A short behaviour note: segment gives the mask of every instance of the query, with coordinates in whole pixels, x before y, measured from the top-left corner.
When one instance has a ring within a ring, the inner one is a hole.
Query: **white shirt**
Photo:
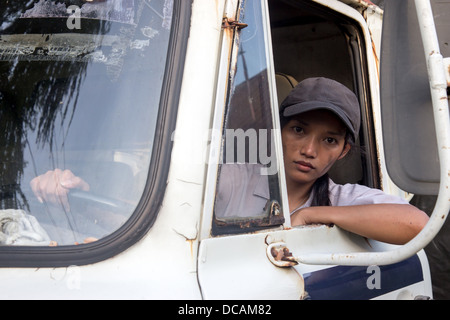
[[[216,198],[215,213],[217,218],[242,217],[258,216],[262,214],[265,206],[270,197],[268,176],[260,175],[260,170],[262,166],[258,164],[224,164],[221,167]],[[334,183],[330,178],[329,183],[329,198],[332,206],[345,206],[386,203],[407,204],[407,201],[399,197],[387,194],[380,190],[357,184],[349,184],[341,185]],[[300,209],[310,206],[314,196],[312,192],[307,201],[301,206],[293,211],[292,213]]]
[[[217,190],[215,208],[215,213],[217,218],[241,217],[248,217],[261,215],[267,202],[270,198],[268,176],[262,176],[260,173],[261,165],[255,164],[223,164],[221,168]]]

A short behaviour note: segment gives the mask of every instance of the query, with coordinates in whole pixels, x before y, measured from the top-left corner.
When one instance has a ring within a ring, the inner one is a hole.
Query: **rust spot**
[[[239,22],[234,20],[227,17],[224,17],[222,23],[222,28],[227,29],[233,29],[231,28],[237,29],[239,30],[247,27],[248,25],[249,24],[241,23]]]
[[[449,75],[450,73],[450,64],[448,67],[447,73],[448,72]],[[448,87],[450,87],[450,82],[447,83]]]
[[[187,239],[185,240],[189,243],[190,249],[190,253],[192,258],[194,258],[194,252],[193,247],[195,239]]]
[[[49,246],[50,247],[54,247],[58,246],[58,243],[55,241],[50,241]]]
[[[272,248],[271,249],[271,253],[275,260],[276,261],[285,261],[297,264],[297,262],[288,248],[284,247],[284,248],[277,249],[274,247]]]
[[[266,250],[266,254],[270,262],[276,266],[282,268],[289,268],[294,266],[298,264],[297,259],[291,254],[289,250],[284,243],[274,243],[269,245]]]

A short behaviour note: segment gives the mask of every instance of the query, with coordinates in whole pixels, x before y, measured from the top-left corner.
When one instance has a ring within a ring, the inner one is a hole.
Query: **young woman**
[[[359,131],[360,121],[360,111],[357,99],[354,93],[338,82],[324,78],[310,78],[298,84],[291,92],[281,105],[282,136],[289,206],[291,213],[291,222],[293,226],[312,224],[334,224],[344,229],[372,239],[395,244],[403,244],[411,240],[425,225],[428,220],[428,216],[402,199],[386,194],[380,190],[352,184],[338,185],[328,178],[328,172],[335,162],[344,157],[350,150]]]

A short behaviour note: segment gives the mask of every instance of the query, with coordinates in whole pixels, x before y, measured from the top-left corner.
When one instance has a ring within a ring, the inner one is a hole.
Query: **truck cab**
[[[369,1],[307,0],[192,0],[60,1],[38,0],[10,2],[0,9],[0,120],[2,147],[0,154],[0,278],[2,299],[267,299],[413,299],[433,297],[429,263],[423,247],[436,236],[448,213],[448,171],[449,148],[443,148],[450,139],[445,60],[437,58],[437,67],[426,59],[427,43],[399,62],[407,45],[418,46],[414,38],[422,22],[409,19],[420,11],[409,0],[379,7]],[[430,222],[418,236],[403,247],[368,239],[330,225],[291,226],[289,213],[280,132],[279,105],[294,86],[303,79],[320,76],[338,80],[356,94],[361,108],[361,127],[354,152],[331,168],[330,177],[338,184],[353,183],[375,188],[417,204],[431,200]],[[222,218],[217,212],[217,194],[228,164],[246,165],[265,172],[269,186],[268,201],[262,212]],[[48,201],[34,189],[35,177],[59,172],[54,201]],[[399,13],[409,24],[397,29]],[[400,45],[398,38],[406,34],[412,36]],[[67,187],[82,178],[84,186]],[[414,65],[407,78],[403,67]],[[436,107],[435,100],[447,103],[447,107]],[[433,90],[442,95],[436,100]]]

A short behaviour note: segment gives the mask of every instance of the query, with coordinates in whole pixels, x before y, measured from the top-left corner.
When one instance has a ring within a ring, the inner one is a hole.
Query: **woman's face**
[[[350,149],[350,145],[345,143],[346,128],[343,122],[332,112],[325,110],[314,110],[292,117],[282,130],[282,137],[286,178],[288,183],[312,184],[329,170],[336,161],[344,157]]]

